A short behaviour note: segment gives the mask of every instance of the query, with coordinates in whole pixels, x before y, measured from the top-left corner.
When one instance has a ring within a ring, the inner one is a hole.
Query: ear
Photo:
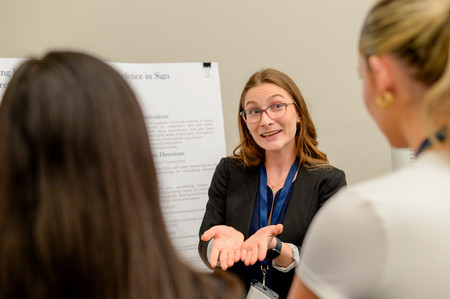
[[[393,83],[394,78],[393,74],[392,63],[391,59],[387,56],[371,56],[368,61],[370,69],[372,73],[373,80],[376,88],[380,95],[384,93],[391,90]]]

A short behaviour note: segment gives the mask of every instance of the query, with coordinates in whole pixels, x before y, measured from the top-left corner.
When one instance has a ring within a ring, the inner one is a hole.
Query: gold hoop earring
[[[393,96],[390,92],[386,91],[381,95],[377,96],[375,100],[376,103],[381,109],[385,109],[392,105],[392,104],[394,100]]]

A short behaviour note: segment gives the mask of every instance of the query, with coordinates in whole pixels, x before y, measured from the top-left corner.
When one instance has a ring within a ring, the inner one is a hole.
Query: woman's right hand
[[[206,242],[214,238],[211,252],[210,257],[210,264],[213,269],[217,266],[218,261],[220,262],[220,266],[224,271],[229,267],[233,266],[234,263],[239,261],[240,259],[241,246],[244,240],[243,234],[230,226],[222,225],[216,225],[205,231],[201,237],[201,240]]]

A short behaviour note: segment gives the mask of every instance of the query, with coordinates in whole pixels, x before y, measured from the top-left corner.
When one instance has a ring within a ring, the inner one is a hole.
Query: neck
[[[401,120],[400,121],[404,142],[404,146],[412,149],[416,152],[422,144],[424,140],[428,138],[428,134],[421,116],[422,104],[422,100],[426,95],[428,88],[422,84],[416,82],[409,77],[404,77],[402,83],[406,88],[402,89],[402,93],[399,92],[399,101],[404,104],[401,106],[402,112],[399,116]]]
[[[271,153],[266,152],[264,165],[265,165],[267,176],[267,182],[273,192],[274,196],[278,190],[282,188],[284,184],[288,174],[296,158],[295,152],[292,151],[290,154],[283,154],[283,155]]]
[[[428,137],[428,135],[426,131],[422,128],[422,130],[420,129],[414,132],[409,132],[411,133],[407,136],[408,140],[407,141],[409,145],[408,147],[412,149],[413,149],[414,152],[418,152],[417,151],[422,144]]]
[[[265,166],[267,171],[273,173],[278,174],[276,173],[281,174],[282,172],[289,171],[296,158],[296,157],[295,153],[291,153],[290,155],[284,155],[286,154],[281,155],[273,154],[266,153],[265,158],[264,164]]]
[[[412,115],[411,115],[404,120],[403,133],[405,141],[407,147],[413,149],[415,153],[422,144],[428,137],[428,133],[425,128],[422,120],[418,111]]]

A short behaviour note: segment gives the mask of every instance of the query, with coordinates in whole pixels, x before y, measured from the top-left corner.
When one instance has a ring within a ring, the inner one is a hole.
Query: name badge
[[[248,293],[246,298],[249,299],[277,299],[280,297],[277,293],[265,286],[260,282],[255,279],[253,279]]]

